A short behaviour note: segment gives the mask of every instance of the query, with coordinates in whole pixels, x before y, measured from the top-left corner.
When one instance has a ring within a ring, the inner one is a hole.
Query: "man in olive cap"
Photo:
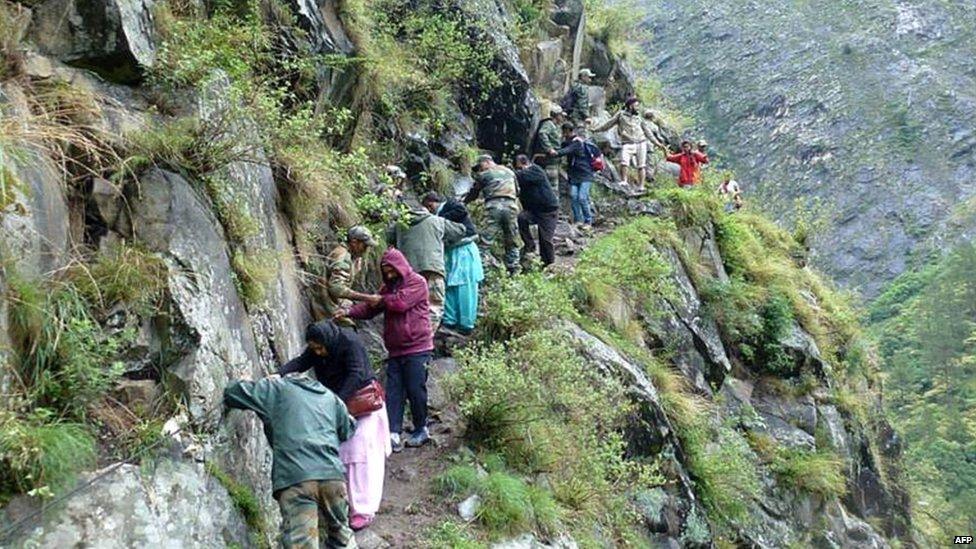
[[[549,157],[548,151],[561,148],[562,139],[560,127],[564,121],[564,112],[558,104],[551,104],[549,116],[541,121],[536,137],[534,161],[545,169],[551,187],[558,197],[559,171],[561,160],[557,157]]]
[[[322,278],[319,294],[322,307],[316,307],[315,315],[318,320],[331,318],[336,311],[351,307],[353,301],[366,301],[370,295],[352,290],[353,282],[357,281],[363,268],[364,257],[368,250],[377,243],[369,229],[364,226],[354,226],[348,230],[346,241],[336,246],[326,258],[325,274]],[[345,325],[351,325],[352,321],[345,320]]]
[[[587,88],[595,75],[589,68],[584,68],[580,70],[577,80],[573,82],[569,90],[560,103],[562,108],[566,113],[571,121],[578,126],[583,124],[590,116],[590,102],[589,93]]]

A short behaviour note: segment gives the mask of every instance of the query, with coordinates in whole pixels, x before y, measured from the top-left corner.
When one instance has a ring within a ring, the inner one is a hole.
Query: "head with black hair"
[[[432,213],[436,213],[437,210],[440,204],[444,203],[446,199],[441,195],[434,191],[430,191],[422,198],[422,206]]]

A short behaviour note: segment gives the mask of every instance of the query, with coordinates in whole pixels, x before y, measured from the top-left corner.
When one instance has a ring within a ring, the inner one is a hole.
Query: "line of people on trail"
[[[325,274],[316,288],[313,313],[318,320],[306,327],[304,351],[263,380],[235,380],[224,389],[225,406],[257,412],[273,451],[272,486],[282,514],[282,542],[285,547],[317,547],[322,538],[328,547],[355,548],[354,531],[370,526],[382,501],[386,459],[394,452],[429,443],[427,372],[433,354],[435,334],[440,330],[465,334],[474,329],[478,311],[479,287],[486,276],[479,241],[491,247],[510,275],[520,271],[522,260],[538,252],[544,266],[555,262],[554,235],[559,219],[559,183],[562,159],[566,158],[566,179],[571,200],[573,221],[586,230],[594,221],[588,194],[597,174],[605,168],[601,150],[585,136],[590,110],[586,86],[594,74],[584,69],[572,86],[563,107],[555,106],[540,126],[535,156],[516,155],[512,169],[498,163],[489,155],[481,155],[472,169],[474,183],[462,201],[430,192],[404,218],[389,228],[380,264],[382,284],[375,293],[357,292],[369,250],[379,244],[367,227],[355,226],[325,258]],[[638,116],[639,103],[635,98],[595,131],[617,127],[622,140],[621,173],[634,166],[641,181],[646,177],[647,142],[666,149],[662,138]],[[383,341],[387,352],[385,386],[378,381],[355,322],[374,318],[383,314]],[[680,165],[679,186],[692,186],[700,180],[701,165],[709,163],[704,142],[695,151],[687,140],[679,153],[668,153],[665,160]],[[484,201],[485,229],[480,234],[465,205],[479,199]],[[742,205],[739,185],[728,176],[719,191],[737,208]],[[387,174],[399,180],[407,179],[401,168],[390,166]],[[404,414],[409,404],[412,427],[405,431]],[[392,198],[402,200],[402,191],[394,187]],[[538,244],[531,227],[537,226]]]

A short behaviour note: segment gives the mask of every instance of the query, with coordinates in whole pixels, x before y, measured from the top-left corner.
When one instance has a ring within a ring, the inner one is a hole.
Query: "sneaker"
[[[355,531],[358,531],[367,528],[371,523],[374,517],[366,515],[355,514],[350,517],[350,528]]]
[[[425,444],[430,441],[429,431],[425,426],[423,429],[407,438],[406,442],[406,446],[411,447],[419,447]]]
[[[391,433],[391,439],[392,451],[396,453],[400,452],[404,449],[404,445],[401,439],[401,435],[398,433]]]

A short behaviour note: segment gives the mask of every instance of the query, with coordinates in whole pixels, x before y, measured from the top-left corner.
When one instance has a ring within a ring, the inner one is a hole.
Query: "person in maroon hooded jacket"
[[[427,367],[433,348],[433,334],[430,323],[429,294],[427,282],[420,274],[415,272],[401,252],[391,248],[384,253],[381,264],[384,283],[379,292],[346,311],[338,311],[337,316],[347,316],[354,319],[368,319],[384,313],[384,342],[388,353],[386,391],[392,445],[395,452],[402,451],[404,443],[412,448],[421,446],[430,440],[427,425]],[[404,442],[401,437],[404,411],[404,397],[409,400],[414,429]]]

